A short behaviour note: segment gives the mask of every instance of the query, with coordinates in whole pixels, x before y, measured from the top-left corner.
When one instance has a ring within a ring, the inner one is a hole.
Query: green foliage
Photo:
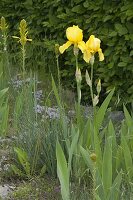
[[[61,190],[62,198],[64,200],[68,200],[70,199],[69,184],[69,170],[68,168],[66,159],[62,149],[58,141],[57,140],[56,149],[57,165],[57,174],[59,178],[61,186]]]
[[[5,136],[7,134],[8,124],[9,111],[8,98],[7,94],[8,88],[1,90],[0,93],[0,136]]]
[[[29,179],[31,176],[31,169],[30,164],[28,160],[28,156],[26,152],[23,150],[19,148],[15,147],[14,150],[17,155],[19,161],[23,168],[25,174],[24,175],[27,174],[26,175]],[[22,176],[23,174],[22,170],[18,169],[16,165],[12,165],[12,170],[13,168],[14,173],[20,176]]]
[[[66,117],[63,115],[61,115],[61,119],[47,119],[46,109],[42,112],[44,113],[38,114],[36,111],[37,102],[35,96],[36,89],[37,87],[36,80],[30,77],[30,83],[27,83],[22,86],[22,89],[19,90],[15,98],[14,115],[14,130],[16,131],[17,139],[14,143],[14,146],[25,152],[28,158],[28,161],[30,165],[30,175],[36,175],[42,176],[46,172],[51,175],[55,177],[56,175],[56,158],[55,160],[56,154],[56,145],[55,141],[59,138],[59,141],[63,141],[68,137],[67,133],[68,129],[68,123],[66,123]],[[58,93],[54,80],[52,78],[52,84],[55,95],[58,99],[61,108],[61,103],[59,98]],[[16,155],[15,164],[18,169],[22,169],[22,164]],[[45,103],[45,107],[49,99],[49,95],[44,99]],[[21,170],[16,170],[16,166],[14,171],[21,176]],[[23,168],[22,172],[27,176],[27,172],[26,174]]]
[[[66,189],[70,187],[70,192],[72,189],[72,180],[81,181],[86,171],[92,176],[93,184],[91,188],[93,198],[98,199],[104,199],[109,200],[113,199],[117,200],[120,198],[125,198],[125,194],[120,193],[121,187],[127,187],[127,191],[131,192],[132,188],[132,143],[132,128],[131,130],[132,122],[132,118],[125,107],[124,108],[125,115],[126,119],[123,123],[120,131],[119,140],[117,138],[116,132],[112,122],[111,121],[107,124],[105,128],[101,128],[108,106],[114,92],[113,89],[108,95],[102,104],[100,108],[94,108],[94,116],[86,121],[82,121],[82,116],[76,124],[72,123],[71,131],[69,133],[70,137],[65,140],[67,147],[67,152],[63,151],[64,145],[62,147],[58,141],[56,147],[57,169],[57,174],[60,181],[61,187],[61,192],[63,199],[67,199],[69,194],[68,189]],[[57,101],[60,107],[61,106],[57,90],[53,79],[54,87],[53,89],[55,93]],[[96,157],[95,161],[91,159],[92,152],[95,152]],[[85,176],[85,182],[87,185],[87,178]],[[88,165],[86,170],[84,164]],[[126,194],[127,198],[131,195]],[[71,193],[70,194],[70,198],[72,198]],[[76,199],[76,195],[74,192],[75,197]],[[82,128],[80,129],[82,123]],[[65,133],[63,129],[63,134]],[[78,115],[78,113],[75,114]]]
[[[114,93],[114,89],[113,89],[106,98],[98,110],[95,117],[95,124],[94,125],[97,130],[98,131],[102,124],[105,114],[109,104]]]
[[[38,53],[39,59],[43,51],[45,54],[42,61],[40,58],[39,65],[43,66],[44,61],[49,64],[50,68],[56,62],[53,58],[54,52],[54,44],[58,42],[61,44],[66,41],[65,32],[66,28],[74,24],[76,24],[84,30],[84,40],[86,41],[89,35],[93,34],[102,40],[101,46],[105,55],[105,61],[100,64],[97,63],[95,67],[96,77],[101,78],[102,80],[103,91],[111,89],[115,87],[115,98],[113,98],[117,106],[117,98],[120,98],[119,106],[123,102],[127,103],[132,101],[133,97],[133,90],[132,83],[133,69],[132,65],[133,59],[133,53],[132,49],[133,45],[133,27],[132,23],[133,15],[132,8],[133,10],[133,2],[124,0],[120,1],[107,1],[101,0],[97,1],[85,0],[86,1],[80,0],[77,1],[73,0],[70,1],[66,0],[41,0],[37,1],[31,0],[23,0],[21,3],[16,0],[2,0],[1,3],[2,7],[1,11],[1,15],[5,16],[10,27],[9,28],[14,36],[16,33],[19,21],[23,18],[29,23],[30,30],[29,34],[33,40],[32,55],[30,52],[29,57],[33,56],[32,62]],[[74,77],[74,59],[73,59],[70,51],[69,50],[60,58],[61,68],[61,72],[63,79],[70,77],[63,83],[66,85],[76,87],[72,81]],[[87,95],[87,89],[83,85],[84,95],[84,100],[88,100]],[[88,67],[83,61],[78,64],[82,69]],[[38,46],[39,51],[35,50],[34,46]],[[65,61],[65,65],[61,63],[63,58]],[[39,45],[38,41],[43,41]]]
[[[9,200],[11,199],[16,200],[26,200],[33,199],[40,200],[45,198],[45,197],[52,200],[59,200],[61,198],[59,192],[58,190],[57,192],[58,186],[58,185],[57,181],[48,176],[46,176],[43,178],[37,177],[33,178],[30,180],[17,183],[16,188],[16,189],[9,194],[6,199]]]

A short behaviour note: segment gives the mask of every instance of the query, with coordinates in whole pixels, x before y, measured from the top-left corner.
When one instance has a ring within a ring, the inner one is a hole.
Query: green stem
[[[60,76],[59,63],[59,58],[58,60],[59,56],[56,56],[57,69],[58,75],[58,83],[59,93],[61,96],[61,89]]]
[[[93,82],[93,63],[91,66],[91,81],[90,90],[92,102],[92,106],[93,104],[93,96],[94,98],[93,91],[93,86],[92,88]]]
[[[36,94],[36,80],[37,80],[35,72],[34,73],[34,105],[35,109],[37,105]],[[37,112],[35,113],[36,121],[37,123]],[[32,75],[31,78],[32,80]]]
[[[81,83],[77,81],[77,93],[78,97],[77,110],[77,122],[79,129],[80,133],[82,129],[81,111],[80,109],[81,97]],[[80,69],[78,67],[78,57],[79,56],[75,55],[76,61],[76,69]]]
[[[78,56],[77,55],[75,56],[76,60],[76,68],[78,68]]]
[[[35,171],[38,159],[39,149],[40,151],[41,141],[39,135],[36,143],[34,154],[33,157],[33,159],[31,171],[31,175],[32,177]]]
[[[7,36],[5,31],[3,31],[3,43],[4,51],[7,51]]]
[[[25,46],[23,44],[22,49],[22,64],[23,76],[23,80],[25,77]]]
[[[93,200],[95,200],[96,194],[96,189],[95,191],[96,185],[96,167],[94,162],[93,175]]]
[[[77,88],[78,100],[78,104],[80,107],[81,97],[81,84],[77,82]],[[80,68],[78,66],[78,56],[75,56],[76,60],[76,69]]]

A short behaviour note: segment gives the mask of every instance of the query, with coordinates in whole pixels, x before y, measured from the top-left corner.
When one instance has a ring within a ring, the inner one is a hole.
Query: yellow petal
[[[27,39],[27,41],[32,41],[32,39]]]
[[[12,36],[12,38],[16,39],[20,39],[20,38],[16,36]]]
[[[61,54],[63,54],[65,50],[69,48],[71,46],[72,42],[68,41],[66,43],[59,47],[59,50]]]
[[[101,43],[100,39],[94,37],[96,36],[92,35],[91,35],[88,41],[86,42],[87,48],[91,50],[93,52],[91,53],[96,53],[100,47],[100,43]]]
[[[78,43],[78,42],[82,41],[83,37],[83,33],[82,29],[81,29],[77,26],[73,25],[72,27],[67,28],[66,33],[67,39],[72,42],[74,43]]]
[[[88,63],[89,63],[91,56],[91,54],[89,50],[85,50],[83,54],[83,59]]]
[[[84,41],[82,41],[78,43],[78,47],[81,51],[83,54],[86,49],[86,45]]]
[[[102,50],[101,47],[98,51],[99,57],[99,61],[103,61],[104,59],[104,53],[103,55]]]

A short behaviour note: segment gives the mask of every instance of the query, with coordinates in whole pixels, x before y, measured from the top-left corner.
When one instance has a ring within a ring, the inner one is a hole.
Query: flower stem
[[[3,54],[2,58],[3,66],[2,73],[3,77],[3,81],[4,87],[6,87],[8,82],[12,81],[11,80],[11,75],[9,65],[9,61],[7,49],[7,33],[6,29],[3,29],[2,32],[2,37],[3,51],[2,56]]]
[[[77,87],[78,101],[78,105],[80,105],[81,99],[81,83],[77,82]],[[75,56],[76,60],[76,69],[80,68],[78,66],[78,56]]]
[[[91,80],[90,91],[91,95],[92,103],[93,106],[93,96],[94,98],[93,91],[93,86],[92,88],[93,82],[93,64],[91,64]]]
[[[5,31],[3,31],[3,43],[4,51],[7,51],[7,36]]]
[[[76,77],[77,85],[77,93],[78,97],[77,110],[77,122],[79,129],[80,133],[82,129],[82,125],[81,112],[80,108],[81,98],[81,80],[78,80]],[[75,55],[76,61],[76,71],[79,71],[78,64],[78,55]]]
[[[23,76],[23,80],[25,77],[25,47],[26,46],[22,45],[22,64]]]
[[[91,199],[95,200],[96,194],[96,189],[95,191],[96,185],[96,179],[95,181],[96,177],[96,168],[95,164],[97,163],[94,163],[93,174],[93,198]]]
[[[57,68],[58,78],[58,85],[59,93],[61,96],[61,89],[60,76],[59,63],[59,56],[57,54],[56,59]]]

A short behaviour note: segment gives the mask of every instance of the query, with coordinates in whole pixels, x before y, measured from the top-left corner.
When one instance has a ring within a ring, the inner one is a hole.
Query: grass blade
[[[67,165],[67,162],[65,156],[61,147],[61,146],[57,140],[56,146],[56,150],[57,166],[57,172],[61,186],[61,192],[63,200],[68,200],[70,199],[69,186],[69,173]]]
[[[119,200],[120,188],[121,183],[122,179],[122,173],[120,172],[115,179],[111,188],[108,198],[110,200]]]
[[[128,176],[130,181],[132,182],[133,172],[133,162],[130,150],[128,146],[128,144],[126,140],[124,135],[122,133],[121,139],[122,147],[125,161],[126,169]]]
[[[105,192],[106,197],[112,185],[112,139],[110,136],[108,139],[107,137],[105,144],[103,157],[102,170],[102,176],[103,184]]]
[[[94,125],[98,131],[101,126],[105,115],[105,113],[112,97],[114,93],[114,90],[116,89],[113,89],[106,98],[100,107],[96,114]]]

